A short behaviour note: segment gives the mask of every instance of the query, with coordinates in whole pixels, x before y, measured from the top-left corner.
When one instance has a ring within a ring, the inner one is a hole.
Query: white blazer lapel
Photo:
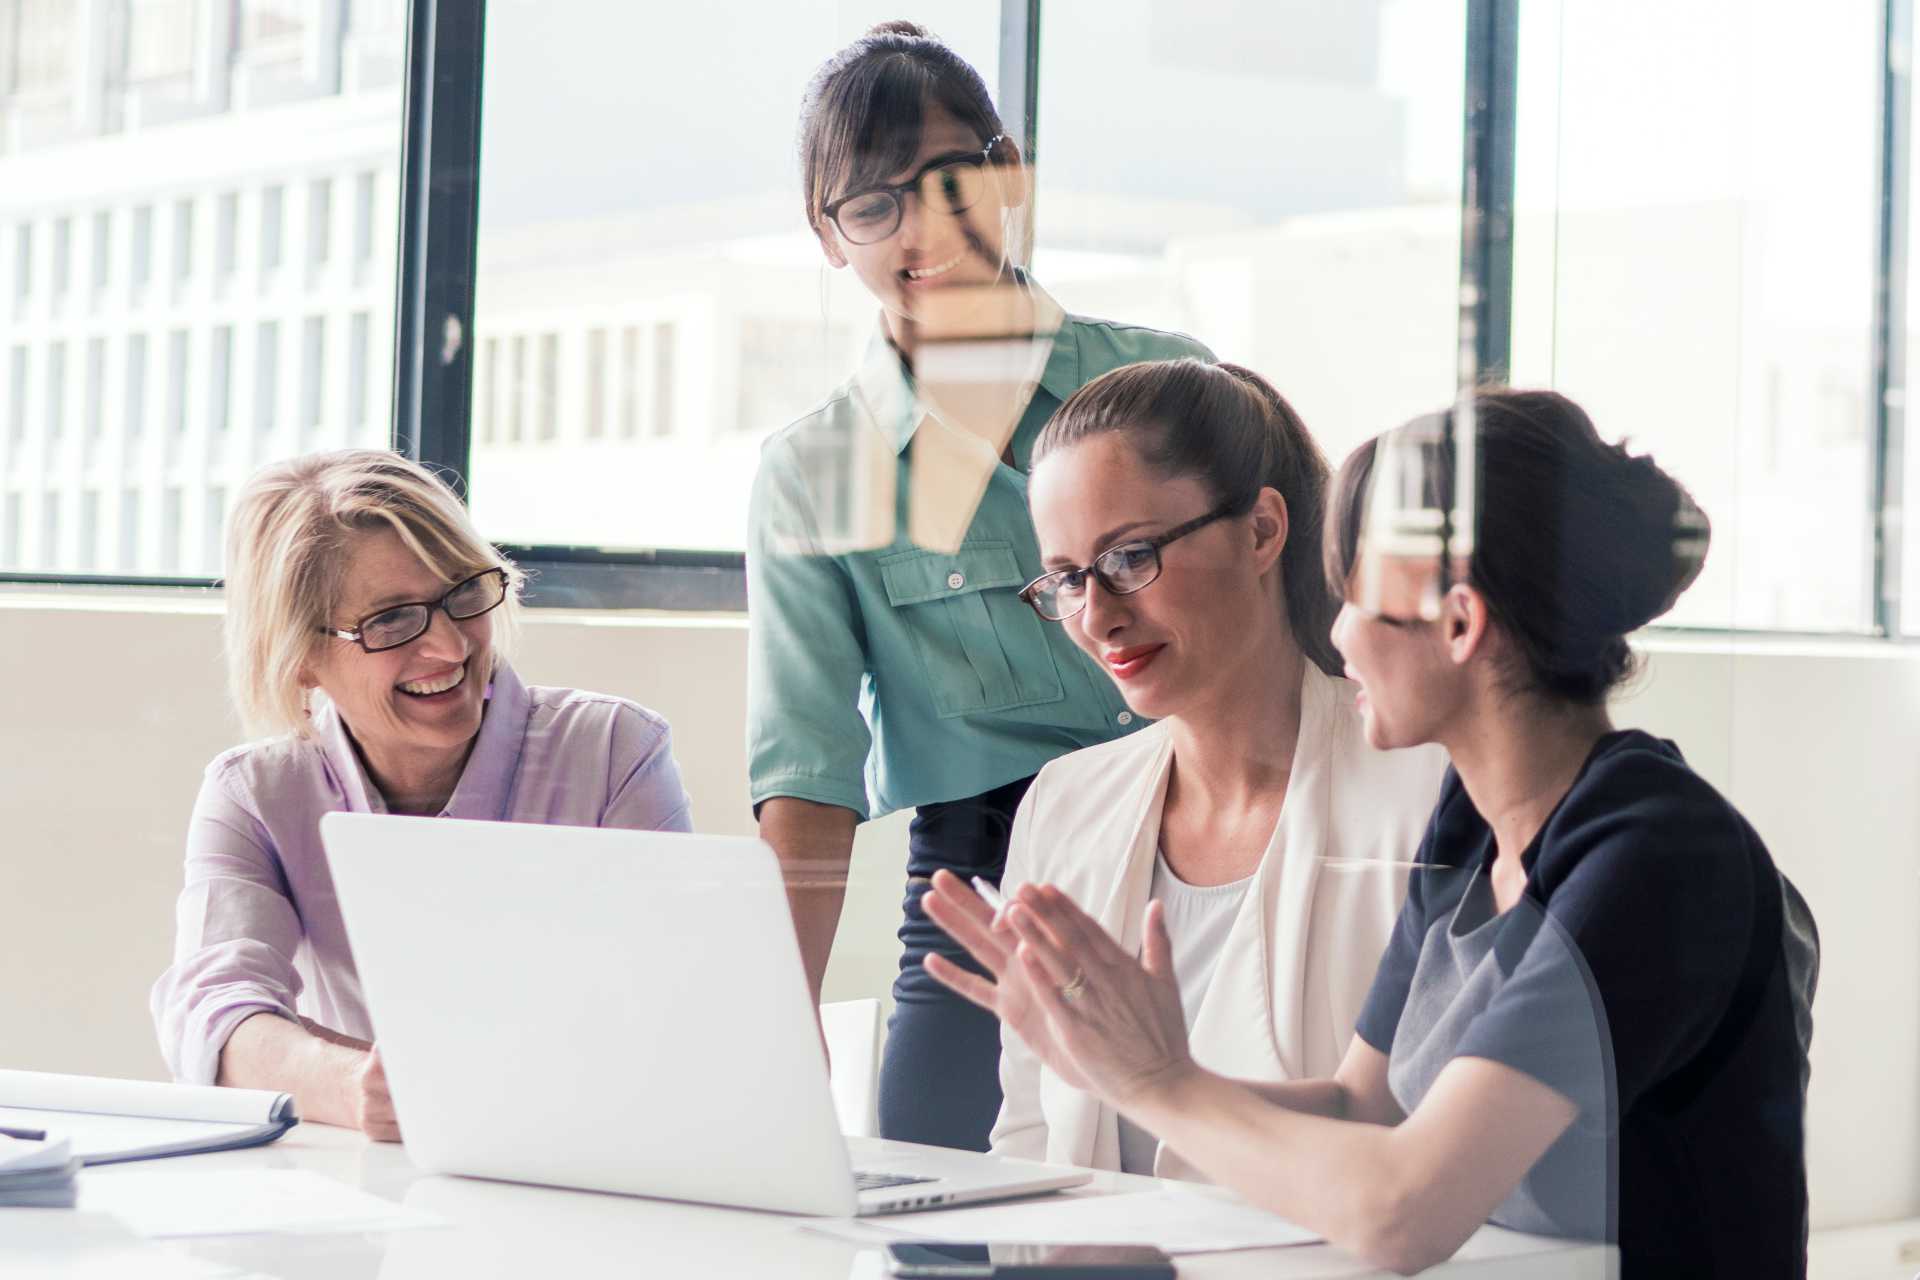
[[[1280,825],[1284,849],[1276,891],[1266,903],[1265,933],[1272,953],[1269,1002],[1274,1012],[1275,1047],[1286,1078],[1297,1079],[1307,1076],[1305,1001],[1312,914],[1331,824],[1334,713],[1333,692],[1330,680],[1309,662],[1303,683],[1300,733]]]
[[[1132,835],[1125,845],[1125,863],[1107,882],[1112,886],[1104,901],[1088,900],[1080,903],[1129,953],[1137,953],[1141,944],[1141,922],[1149,897],[1172,758],[1171,738],[1159,730],[1159,744],[1150,759],[1144,761],[1132,816]],[[1048,1072],[1043,1087],[1050,1084],[1059,1090],[1057,1105],[1047,1108],[1059,1117],[1056,1142],[1049,1142],[1050,1156],[1083,1167],[1119,1168],[1117,1113],[1089,1094],[1069,1089]]]

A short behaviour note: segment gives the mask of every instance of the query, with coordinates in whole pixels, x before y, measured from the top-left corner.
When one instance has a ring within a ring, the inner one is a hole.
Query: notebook
[[[284,1093],[0,1069],[0,1127],[44,1131],[49,1142],[67,1141],[71,1156],[87,1166],[256,1146],[274,1141],[298,1122],[292,1098]]]

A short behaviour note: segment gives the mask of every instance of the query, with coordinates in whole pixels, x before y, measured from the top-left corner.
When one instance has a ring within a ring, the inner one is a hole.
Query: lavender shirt
[[[163,1053],[176,1081],[213,1084],[224,1044],[238,1023],[263,1009],[294,1020],[299,1012],[327,1027],[369,1041],[374,1035],[318,833],[319,818],[330,811],[386,812],[337,713],[325,702],[315,711],[311,737],[274,739],[229,750],[209,765],[190,823],[173,965],[156,982],[150,1001]],[[689,807],[662,718],[624,698],[564,688],[526,687],[504,662],[496,670],[479,734],[443,817],[653,830],[691,830]]]

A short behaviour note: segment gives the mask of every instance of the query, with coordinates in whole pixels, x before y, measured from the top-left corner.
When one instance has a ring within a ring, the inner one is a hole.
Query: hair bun
[[[1596,620],[1602,629],[1621,634],[1631,633],[1667,612],[1701,572],[1710,538],[1710,523],[1689,492],[1647,455],[1631,456],[1621,444],[1611,447],[1613,478],[1603,488],[1615,528],[1625,550],[1624,565],[1606,596],[1609,616]]]
[[[932,37],[931,32],[921,25],[905,19],[883,21],[875,24],[865,33],[867,38],[886,36],[895,36],[926,39]]]

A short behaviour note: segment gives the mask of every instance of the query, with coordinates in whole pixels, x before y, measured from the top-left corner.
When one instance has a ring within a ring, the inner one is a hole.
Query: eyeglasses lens
[[[429,609],[423,605],[406,605],[380,614],[364,622],[360,628],[362,644],[370,653],[393,648],[411,641],[425,631],[429,620]]]

